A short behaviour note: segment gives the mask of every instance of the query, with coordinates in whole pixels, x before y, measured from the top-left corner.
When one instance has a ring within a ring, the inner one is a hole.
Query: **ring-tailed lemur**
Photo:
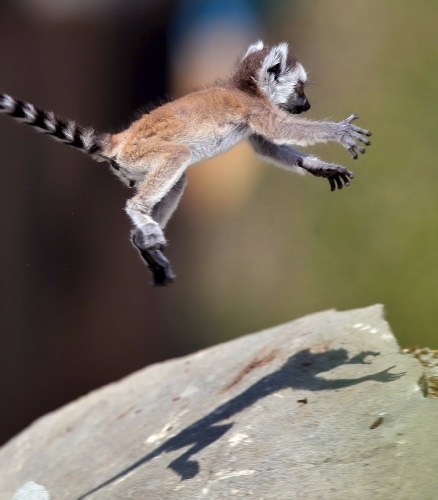
[[[370,132],[351,123],[357,118],[355,114],[340,122],[312,121],[293,116],[309,110],[310,104],[304,92],[307,75],[302,65],[290,54],[286,42],[270,48],[260,41],[251,45],[237,65],[230,78],[217,82],[209,87],[163,105],[144,115],[125,130],[116,134],[97,134],[91,129],[85,129],[70,121],[62,121],[54,115],[5,94],[0,94],[0,111],[28,124],[53,137],[90,155],[97,160],[109,162],[115,173],[129,186],[136,189],[136,194],[126,203],[126,211],[133,223],[132,241],[153,273],[154,285],[164,285],[173,281],[174,276],[169,262],[162,252],[166,242],[163,230],[178,204],[186,184],[186,170],[190,165],[228,150],[243,140],[248,139],[257,153],[273,163],[288,169],[327,178],[332,190],[348,185],[354,174],[340,165],[326,163],[318,158],[293,149],[291,145],[305,146],[335,140],[348,150],[356,160],[358,151],[363,154],[365,150],[359,142],[369,145]]]

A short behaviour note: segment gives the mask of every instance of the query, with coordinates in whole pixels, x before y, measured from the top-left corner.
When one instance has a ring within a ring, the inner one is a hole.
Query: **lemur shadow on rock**
[[[188,480],[194,478],[200,471],[199,461],[193,460],[193,456],[221,438],[233,427],[234,423],[229,420],[262,399],[280,391],[288,389],[299,389],[309,391],[323,391],[338,390],[368,381],[386,383],[398,380],[406,372],[396,373],[388,373],[394,366],[389,367],[376,373],[350,379],[326,379],[318,374],[329,371],[341,365],[354,364],[371,364],[366,358],[380,355],[373,351],[364,351],[350,358],[346,349],[341,348],[327,351],[314,353],[307,349],[302,350],[291,356],[287,360],[279,369],[263,377],[236,396],[212,410],[209,414],[186,427],[174,436],[168,439],[158,447],[123,470],[78,498],[82,499],[120,479],[162,454],[189,447],[168,465],[182,480]]]

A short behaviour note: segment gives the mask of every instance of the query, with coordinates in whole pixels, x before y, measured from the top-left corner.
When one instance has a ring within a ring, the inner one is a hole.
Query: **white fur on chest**
[[[220,132],[222,133],[200,135],[192,140],[188,145],[190,147],[192,154],[192,159],[191,163],[195,163],[202,160],[210,158],[230,150],[240,142],[248,137],[249,133],[245,128],[233,125]]]

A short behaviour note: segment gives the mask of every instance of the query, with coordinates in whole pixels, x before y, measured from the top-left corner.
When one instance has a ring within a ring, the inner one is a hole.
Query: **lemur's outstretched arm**
[[[353,125],[352,122],[359,117],[356,115],[352,115],[340,122],[320,121],[314,121],[289,115],[280,109],[271,106],[269,114],[265,110],[255,111],[250,117],[249,121],[251,129],[257,134],[261,135],[273,143],[281,145],[281,144],[305,146],[332,141],[339,143],[348,150],[355,160],[358,156],[357,151],[363,154],[367,150],[357,142],[361,142],[366,145],[371,144],[366,136],[371,136],[371,132],[365,129]]]
[[[294,149],[290,146],[284,145],[278,145],[271,142],[259,135],[254,134],[249,137],[249,141],[253,147],[257,154],[274,164],[285,169],[298,171],[302,169],[318,177],[328,178],[332,192],[336,189],[336,185],[340,190],[344,185],[348,186],[354,174],[349,170],[339,165],[324,162],[317,157]]]

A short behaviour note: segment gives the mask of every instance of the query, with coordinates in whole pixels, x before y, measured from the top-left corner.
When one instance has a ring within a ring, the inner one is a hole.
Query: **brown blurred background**
[[[150,276],[129,242],[130,224],[122,209],[130,193],[108,171],[107,167],[0,116],[0,142],[2,178],[0,200],[0,359],[1,443],[41,415],[97,387],[152,363],[326,308],[348,309],[378,302],[386,304],[388,318],[402,346],[420,344],[438,347],[436,327],[438,296],[438,213],[436,143],[438,72],[437,2],[399,0],[356,2],[331,1],[170,0],[2,0],[0,10],[0,90],[102,130],[118,131],[129,123],[139,111],[224,74],[247,44],[260,38],[270,43],[288,40],[314,81],[307,93],[313,105],[308,117],[342,119],[354,112],[361,115],[359,124],[374,130],[373,147],[355,163],[341,147],[329,144],[311,149],[325,159],[353,168],[357,176],[350,189],[330,194],[328,183],[317,178],[295,176],[260,162],[246,144],[191,170],[184,200],[168,227],[168,254],[179,277],[174,285],[163,290],[149,287]]]

